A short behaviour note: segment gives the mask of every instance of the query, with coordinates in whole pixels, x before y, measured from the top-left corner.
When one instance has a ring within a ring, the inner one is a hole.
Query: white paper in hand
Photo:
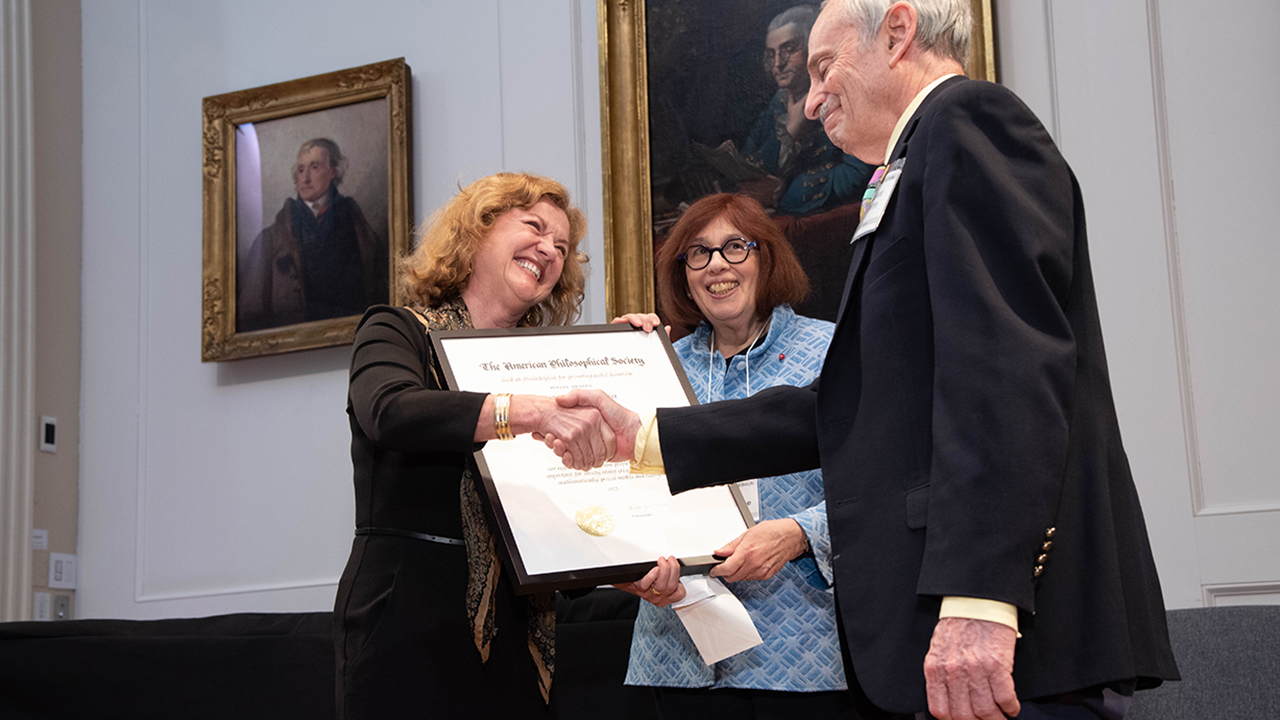
[[[726,658],[761,644],[762,640],[742,602],[728,590],[720,580],[704,575],[695,575],[680,578],[686,590],[686,597],[672,606],[698,649],[705,663],[709,666]]]

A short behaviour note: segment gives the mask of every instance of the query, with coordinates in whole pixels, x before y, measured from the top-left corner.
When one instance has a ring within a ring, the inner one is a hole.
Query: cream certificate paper
[[[558,572],[609,583],[639,577],[634,568],[626,570],[618,566],[643,564],[646,571],[659,555],[675,555],[689,565],[712,562],[711,552],[744,532],[751,525],[740,493],[728,485],[670,495],[664,475],[631,475],[627,463],[613,463],[588,473],[569,469],[542,443],[525,434],[511,441],[490,441],[477,456],[510,554],[517,562],[522,586]],[[492,393],[560,395],[577,388],[604,390],[623,406],[636,410],[689,405],[692,397],[665,336],[615,325],[512,331],[519,334],[495,334],[491,331],[432,332],[452,388]],[[596,582],[559,582],[556,587],[592,585]]]

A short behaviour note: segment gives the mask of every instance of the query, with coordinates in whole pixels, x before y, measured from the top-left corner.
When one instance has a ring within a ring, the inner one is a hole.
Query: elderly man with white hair
[[[809,37],[807,112],[841,149],[881,168],[868,191],[840,314],[821,376],[810,388],[777,387],[744,400],[659,410],[651,421],[621,409],[599,394],[576,393],[562,401],[604,407],[618,435],[618,456],[632,456],[639,469],[664,467],[672,491],[820,466],[824,476],[835,586],[849,686],[866,701],[859,710],[954,719],[1122,717],[1134,690],[1179,677],[1169,644],[1160,585],[1113,403],[1089,258],[1081,188],[1035,114],[1006,88],[962,77],[972,23],[969,0],[829,0]],[[669,568],[659,565],[654,582],[666,588]]]

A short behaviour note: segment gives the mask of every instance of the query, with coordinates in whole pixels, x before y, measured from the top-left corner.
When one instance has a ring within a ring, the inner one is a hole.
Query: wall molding
[[[1190,346],[1186,317],[1172,165],[1172,143],[1170,138],[1164,66],[1164,54],[1158,0],[1146,0],[1156,151],[1166,253],[1175,359],[1193,515],[1226,514],[1241,510],[1211,511],[1206,501],[1201,464],[1192,379]]]
[[[1234,598],[1255,596],[1266,601],[1255,604],[1275,604],[1275,599],[1280,596],[1280,582],[1263,582],[1261,583],[1243,583],[1206,585],[1202,586],[1202,594],[1204,607],[1217,607],[1221,599],[1230,597]],[[1248,604],[1246,603],[1232,603],[1236,604]]]
[[[1055,43],[1055,29],[1053,17],[1053,0],[1044,0],[1045,33],[1046,41],[1046,56],[1048,75],[1048,85],[1050,109],[1049,113],[1050,129],[1054,142],[1061,151],[1063,146],[1062,139]]]
[[[321,588],[331,588],[336,592],[339,580],[333,578],[280,583],[251,583],[204,590],[199,590],[141,593],[135,597],[135,602],[142,603],[178,600],[186,600],[217,597]]]
[[[37,418],[34,412],[35,353],[34,312],[35,308],[34,171],[31,24],[30,0],[0,0],[0,169],[0,289],[0,414],[0,548],[0,621],[30,620],[33,595],[31,542],[34,502],[34,458]]]
[[[573,93],[574,145],[574,196],[579,207],[586,207],[588,183],[586,121],[587,115],[585,83],[583,59],[582,22],[581,3],[577,0],[567,0],[570,19],[569,28],[571,83]]]
[[[1196,509],[1195,516],[1201,517],[1235,515],[1257,513],[1275,512],[1280,511],[1280,503],[1274,502],[1237,503],[1209,505],[1203,504]]]
[[[148,130],[149,126],[147,68],[147,0],[137,2],[138,42],[138,109],[139,125],[137,257],[138,279],[136,314],[137,334],[137,403],[136,407],[137,427],[135,467],[136,474],[135,555],[135,599],[146,596],[146,516],[148,457],[148,421],[147,404],[148,382],[148,291],[150,278],[148,273],[149,217],[149,153]]]

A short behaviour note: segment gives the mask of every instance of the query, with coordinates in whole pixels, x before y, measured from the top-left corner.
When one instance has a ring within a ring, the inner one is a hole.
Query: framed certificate
[[[475,456],[508,565],[521,594],[637,580],[663,555],[679,557],[685,573],[702,572],[719,561],[709,554],[753,525],[742,495],[734,484],[670,495],[665,475],[630,474],[628,463],[612,463],[587,473],[566,468],[550,449],[527,434],[508,442],[490,441]],[[698,403],[664,331],[648,333],[623,325],[588,326],[499,330],[432,331],[429,335],[450,390],[558,396],[576,388],[604,390],[623,406],[639,411]]]

